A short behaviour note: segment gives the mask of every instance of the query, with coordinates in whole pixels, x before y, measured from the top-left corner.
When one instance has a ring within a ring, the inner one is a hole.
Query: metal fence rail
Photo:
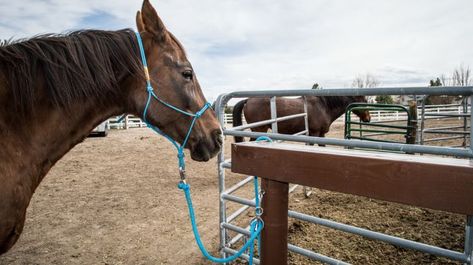
[[[420,111],[421,115],[420,127],[418,135],[418,141],[420,144],[452,140],[453,139],[463,139],[462,143],[460,147],[468,147],[468,138],[470,135],[471,119],[468,118],[471,116],[471,105],[468,104],[469,96],[463,97],[462,103],[455,106],[457,109],[450,112],[432,112],[425,104],[425,103],[429,96],[427,95],[423,97]],[[434,127],[426,128],[425,121],[428,119],[457,119],[462,121],[463,125],[461,126]],[[427,138],[428,134],[458,135],[454,137],[441,137]],[[456,130],[458,129],[464,129],[462,130]]]
[[[469,96],[473,94],[473,87],[417,87],[395,88],[345,89],[303,90],[242,91],[219,95],[216,104],[216,112],[223,129],[224,136],[238,136],[254,138],[261,136],[267,136],[275,140],[289,141],[310,144],[332,145],[348,147],[368,148],[383,151],[399,151],[407,153],[445,155],[473,159],[473,148],[458,148],[391,143],[375,142],[369,142],[357,140],[349,140],[330,138],[312,137],[305,135],[285,135],[277,133],[277,123],[280,117],[272,116],[270,120],[263,121],[267,124],[273,124],[273,133],[261,133],[245,131],[243,129],[252,128],[255,124],[242,125],[236,130],[226,127],[226,119],[224,113],[225,107],[229,100],[235,98],[260,97],[303,96],[356,96],[363,95],[367,96],[382,95],[458,95]],[[234,238],[229,237],[228,231],[239,232],[239,239],[249,232],[243,228],[239,228],[231,223],[248,209],[254,206],[254,199],[243,198],[230,194],[245,185],[249,178],[244,179],[232,187],[226,187],[225,170],[231,167],[231,161],[225,158],[223,148],[218,157],[218,166],[220,201],[220,248],[223,256],[233,253],[232,244],[236,242]],[[432,246],[425,247],[423,244],[387,235],[379,235],[375,232],[353,227],[331,221],[304,215],[290,211],[291,217],[316,222],[333,228],[361,234],[365,236],[382,240],[396,245],[415,249],[461,261],[469,264],[473,264],[472,258],[473,240],[472,217],[468,216],[465,238],[465,252],[461,253]],[[299,247],[290,245],[288,249],[296,253],[330,264],[334,264],[342,262]],[[227,213],[227,200],[244,205],[232,213]],[[465,132],[469,129],[469,137],[471,143],[472,127],[463,128]],[[468,117],[463,113],[460,119],[467,118],[471,120],[472,115],[470,111]],[[275,113],[275,104],[272,104],[272,113]],[[437,115],[430,118],[438,118],[443,116]],[[458,110],[458,105],[450,106]],[[424,114],[428,112],[425,107]],[[248,260],[248,255],[243,257]]]
[[[414,104],[408,108],[402,105],[386,104],[360,103],[352,103],[347,108],[345,114],[345,120],[344,139],[356,139],[381,142],[389,142],[393,143],[397,142],[410,144],[415,143],[415,136],[417,128],[417,110],[415,104]],[[356,110],[363,111],[369,111],[371,116],[372,111],[388,111],[397,114],[404,114],[405,118],[402,121],[406,123],[402,125],[391,125],[381,121],[376,123],[366,122],[357,122],[353,121],[350,114]],[[403,136],[402,141],[384,140],[376,137],[390,135]],[[356,129],[353,125],[359,125]]]
[[[376,111],[370,111],[372,123],[384,122],[395,122],[402,121],[407,119],[407,115],[405,113],[401,113],[392,111],[374,110]],[[446,113],[463,113],[463,108],[461,104],[447,104],[445,105],[425,105],[425,113],[439,113],[441,114]],[[224,124],[229,125],[233,124],[233,115],[229,113],[224,113]],[[334,123],[344,123],[345,117],[343,114],[341,117],[337,119]],[[439,118],[435,116],[430,116],[425,118],[427,120]],[[418,113],[421,113],[422,107],[418,106]],[[471,106],[468,106],[468,112],[470,112]],[[356,117],[356,115],[352,115],[352,119]],[[243,123],[246,123],[244,117],[243,118]]]

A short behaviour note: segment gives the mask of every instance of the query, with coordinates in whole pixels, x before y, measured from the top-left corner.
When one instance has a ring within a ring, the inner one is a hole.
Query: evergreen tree
[[[391,95],[377,95],[375,99],[377,103],[384,104],[393,104],[394,102],[394,101]]]
[[[430,85],[431,87],[438,86],[442,86],[442,82],[441,82],[440,78],[437,78],[434,82],[433,78],[431,81],[430,79]]]

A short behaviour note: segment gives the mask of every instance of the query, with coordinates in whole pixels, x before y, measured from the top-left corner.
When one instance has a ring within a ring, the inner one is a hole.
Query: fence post
[[[462,104],[462,112],[463,114],[467,114],[468,112],[468,98],[470,97],[463,97]],[[466,116],[464,116],[463,119],[463,130],[466,131],[468,130],[468,120]],[[468,135],[464,134],[463,137],[462,147],[466,147],[467,145],[467,136]],[[471,125],[471,119],[470,121],[470,127]],[[470,143],[470,147],[472,144],[473,143]],[[460,116],[459,119],[461,119]]]
[[[414,144],[416,143],[417,133],[417,106],[416,101],[411,101],[408,103],[409,105],[408,122],[408,126],[412,126],[412,128],[408,128],[407,132],[407,136],[406,143],[409,144]]]
[[[277,109],[276,102],[277,98],[275,97],[271,97],[270,101],[270,105],[271,119],[276,119],[277,117]],[[277,122],[275,122],[271,124],[272,128],[271,126],[272,133],[278,133],[278,126]]]
[[[470,260],[470,262],[469,263],[465,263],[465,265],[468,265],[473,264],[473,216],[468,214],[465,229],[465,242],[464,251],[467,256],[469,256]]]
[[[263,213],[262,217],[264,222],[264,228],[262,231],[261,261],[261,265],[287,265],[288,250],[287,247],[288,225],[288,183],[270,180],[261,177],[261,187],[264,193],[262,201]]]

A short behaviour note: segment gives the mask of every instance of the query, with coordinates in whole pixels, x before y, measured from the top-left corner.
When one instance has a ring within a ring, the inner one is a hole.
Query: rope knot
[[[153,92],[153,88],[152,88],[151,84],[148,84],[146,88],[148,92]]]
[[[206,110],[205,108],[203,109],[202,109],[199,111],[195,113],[195,118],[197,119],[201,117]]]
[[[178,184],[178,188],[184,191],[188,191],[190,188],[189,184],[185,183],[187,182],[181,181]]]
[[[195,118],[197,119],[201,117],[205,112],[207,109],[211,107],[211,104],[208,102],[207,102],[202,109],[195,113]]]

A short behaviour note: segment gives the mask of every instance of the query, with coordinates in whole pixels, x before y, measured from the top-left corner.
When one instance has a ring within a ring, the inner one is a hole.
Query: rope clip
[[[255,212],[256,218],[260,219],[260,218],[263,213],[263,208],[258,206],[258,207],[255,208]]]
[[[259,225],[260,225],[264,226],[264,222],[261,216],[255,216],[255,217],[251,219],[250,223],[256,222],[256,225],[255,227],[257,230],[258,226]]]
[[[186,173],[185,169],[184,169],[181,167],[179,167],[179,172],[181,180],[181,181],[185,183],[186,179]]]

